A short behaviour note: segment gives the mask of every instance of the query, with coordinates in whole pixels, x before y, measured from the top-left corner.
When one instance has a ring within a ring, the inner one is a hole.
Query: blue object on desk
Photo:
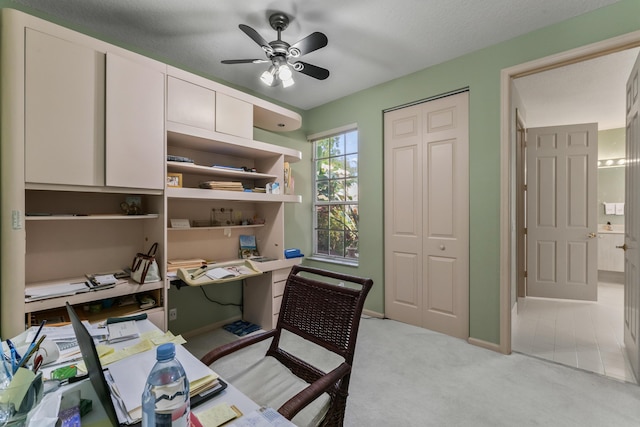
[[[305,255],[301,253],[300,249],[292,248],[290,249],[286,249],[284,250],[284,254],[285,258],[289,259],[290,258],[302,257]]]

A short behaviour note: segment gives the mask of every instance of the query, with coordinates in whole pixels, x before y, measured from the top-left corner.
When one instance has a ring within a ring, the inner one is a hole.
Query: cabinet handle
[[[598,235],[594,232],[592,232],[588,234],[588,238],[594,238]]]
[[[626,251],[627,250],[627,246],[626,243],[620,246],[616,246],[616,248],[623,249],[623,251]]]

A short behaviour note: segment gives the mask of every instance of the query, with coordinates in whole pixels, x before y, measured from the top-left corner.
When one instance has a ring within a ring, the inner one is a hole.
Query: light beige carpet
[[[504,355],[471,345],[465,341],[390,320],[364,318],[361,323],[345,420],[345,426],[593,426],[640,426],[640,386],[541,360],[520,354]],[[211,347],[237,338],[223,329],[189,339],[185,347],[200,357]],[[238,356],[216,363],[213,367],[223,378],[265,353],[266,345],[261,345]],[[293,351],[316,353],[297,341],[290,345]],[[329,367],[334,362],[319,360]]]

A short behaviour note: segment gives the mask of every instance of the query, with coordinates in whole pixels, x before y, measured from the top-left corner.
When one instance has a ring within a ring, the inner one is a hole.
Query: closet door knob
[[[625,251],[627,250],[627,246],[626,243],[620,246],[616,246],[616,248],[624,249],[622,250]]]

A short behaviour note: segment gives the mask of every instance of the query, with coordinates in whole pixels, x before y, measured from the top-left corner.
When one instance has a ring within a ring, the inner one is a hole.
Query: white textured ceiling
[[[616,0],[298,0],[14,0],[15,2],[40,11],[85,30],[91,34],[152,54],[179,67],[206,74],[252,90],[302,109],[308,109],[479,49],[616,2]],[[296,73],[296,85],[290,88],[264,86],[258,79],[266,64],[223,65],[219,61],[226,59],[264,58],[260,47],[238,29],[238,24],[248,24],[268,41],[276,40],[276,32],[269,26],[268,17],[272,11],[282,11],[294,19],[283,33],[282,39],[292,44],[316,30],[325,33],[329,41],[327,47],[303,56],[303,61],[329,69],[331,74],[327,80],[321,81]]]
[[[527,127],[537,127],[598,122],[600,130],[625,127],[625,90],[627,81],[640,49],[635,48],[535,74],[516,79],[515,86],[522,100]]]

